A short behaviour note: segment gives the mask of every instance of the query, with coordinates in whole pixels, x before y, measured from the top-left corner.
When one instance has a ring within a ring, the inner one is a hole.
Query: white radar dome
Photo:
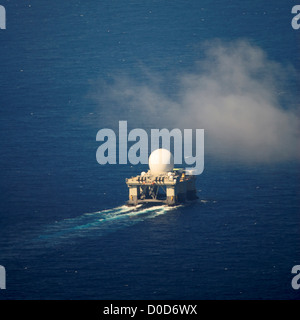
[[[169,150],[165,149],[156,149],[156,150],[152,152],[149,158],[149,167],[152,174],[156,174],[168,172],[173,170],[174,166],[174,159],[172,154]]]

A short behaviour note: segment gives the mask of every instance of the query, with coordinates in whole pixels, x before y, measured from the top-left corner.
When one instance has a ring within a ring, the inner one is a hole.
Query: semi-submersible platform
[[[134,206],[144,203],[162,203],[171,206],[186,202],[187,201],[197,199],[195,180],[196,182],[196,176],[191,174],[184,169],[174,169],[174,163],[172,154],[167,149],[157,149],[150,154],[149,163],[150,170],[147,172],[143,172],[139,175],[126,179],[126,183],[129,189],[129,199],[126,204]]]

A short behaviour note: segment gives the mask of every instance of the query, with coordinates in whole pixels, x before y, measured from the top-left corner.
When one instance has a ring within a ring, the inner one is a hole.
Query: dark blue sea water
[[[172,208],[162,206],[130,208],[124,206],[128,193],[125,178],[139,173],[146,168],[140,165],[99,165],[96,160],[96,134],[99,129],[117,125],[118,114],[114,111],[113,118],[106,116],[110,110],[118,110],[121,120],[127,120],[127,110],[116,109],[111,100],[95,99],[118,77],[126,77],[143,84],[149,73],[165,78],[161,88],[168,96],[177,96],[173,75],[193,72],[196,62],[203,58],[202,43],[216,39],[229,43],[242,39],[263,50],[270,61],[299,70],[299,30],[293,30],[291,25],[293,1],[252,2],[230,1],[164,1],[160,0],[134,1],[52,1],[36,0],[24,1],[2,0],[0,4],[6,7],[8,29],[0,31],[0,168],[1,172],[0,213],[0,264],[6,268],[6,290],[0,290],[0,299],[299,299],[300,292],[291,288],[292,266],[300,264],[299,162],[293,158],[282,162],[252,163],[236,161],[234,155],[226,159],[206,154],[204,173],[197,178],[198,201]],[[282,101],[293,101],[285,109],[297,107],[298,75],[286,79],[286,90],[292,93]],[[140,127],[138,118],[129,126]]]

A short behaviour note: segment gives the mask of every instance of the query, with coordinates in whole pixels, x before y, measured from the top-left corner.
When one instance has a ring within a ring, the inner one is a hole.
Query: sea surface
[[[128,77],[136,82],[143,81],[145,72],[168,77],[173,73],[190,73],[202,56],[201,43],[215,39],[230,42],[243,39],[262,49],[272,61],[300,70],[299,56],[300,30],[293,30],[291,25],[293,1],[273,1],[269,3],[256,0],[250,2],[232,1],[169,1],[156,0],[136,1],[47,1],[42,0],[16,1],[3,0],[0,4],[6,7],[7,30],[0,30],[0,171],[0,264],[6,268],[6,290],[0,290],[0,299],[210,299],[300,299],[300,291],[292,288],[292,267],[300,264],[300,244],[299,162],[295,160],[252,164],[206,155],[204,172],[197,178],[198,201],[173,207],[140,205],[136,208],[124,206],[129,194],[125,179],[147,169],[146,165],[99,165],[96,160],[96,151],[100,144],[95,139],[98,129],[110,127],[109,118],[100,116],[113,107],[109,101],[100,103],[94,97],[116,77]],[[169,95],[176,95],[172,86],[174,79],[170,78],[164,89]],[[298,87],[297,83],[287,80],[287,86],[293,93]],[[126,110],[120,110],[120,120],[126,120]],[[133,127],[140,127],[138,122],[129,124]]]

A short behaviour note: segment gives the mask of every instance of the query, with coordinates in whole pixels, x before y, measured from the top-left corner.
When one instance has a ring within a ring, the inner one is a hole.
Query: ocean
[[[297,154],[299,119],[299,43],[300,31],[291,27],[293,1],[252,2],[208,0],[84,1],[2,0],[0,4],[6,8],[6,30],[0,30],[0,144],[1,148],[0,265],[6,269],[6,290],[0,290],[0,300],[46,299],[151,300],[221,300],[251,299],[299,300],[300,292],[291,286],[293,266],[300,264],[299,158]],[[136,208],[124,206],[129,196],[125,179],[147,169],[147,165],[115,164],[100,165],[95,158],[100,143],[95,137],[101,128],[116,128],[120,120],[127,120],[130,128],[197,128],[205,130],[205,170],[197,178],[197,201],[172,207],[140,205]],[[236,108],[240,101],[246,104],[242,110]],[[226,106],[226,114],[214,106]]]

